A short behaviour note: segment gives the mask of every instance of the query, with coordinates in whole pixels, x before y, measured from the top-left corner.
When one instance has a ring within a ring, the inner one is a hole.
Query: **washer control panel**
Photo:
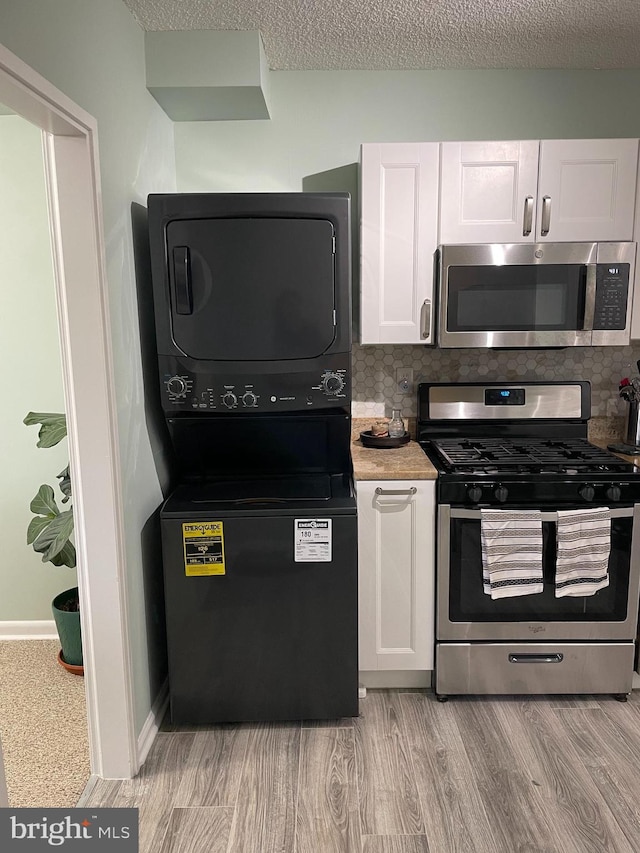
[[[215,376],[184,371],[179,368],[173,373],[162,373],[163,406],[166,411],[251,412],[275,412],[317,408],[348,406],[351,399],[350,375],[346,368],[331,365],[320,372],[271,375],[253,378],[248,376]]]

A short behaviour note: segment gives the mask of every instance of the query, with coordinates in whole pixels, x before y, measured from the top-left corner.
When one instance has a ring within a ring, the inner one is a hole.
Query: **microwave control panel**
[[[598,263],[596,267],[596,287],[595,308],[593,326],[593,330],[625,330],[627,323],[627,313],[630,267],[629,263],[610,264]]]

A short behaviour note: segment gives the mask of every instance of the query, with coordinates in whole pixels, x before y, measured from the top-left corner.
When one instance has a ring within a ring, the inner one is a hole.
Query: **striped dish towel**
[[[558,511],[557,538],[557,554],[555,588],[555,597],[574,596],[590,596],[609,585],[608,565],[611,543],[611,515],[609,507],[569,511]]]
[[[487,510],[481,509],[481,537],[484,592],[495,599],[541,593],[543,589],[542,544],[542,520],[540,511],[508,510]]]

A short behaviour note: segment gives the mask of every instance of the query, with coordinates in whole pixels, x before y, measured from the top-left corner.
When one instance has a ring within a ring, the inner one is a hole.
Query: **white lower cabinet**
[[[434,661],[435,483],[427,480],[393,481],[357,481],[359,564],[359,664],[361,671],[418,670],[432,670]]]

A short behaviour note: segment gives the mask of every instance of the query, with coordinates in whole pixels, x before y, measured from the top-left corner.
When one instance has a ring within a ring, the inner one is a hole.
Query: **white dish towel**
[[[608,565],[611,545],[611,515],[609,507],[569,511],[558,511],[557,538],[557,555],[555,589],[555,597],[574,596],[584,597],[592,595],[609,585]]]
[[[495,599],[535,594],[543,592],[542,543],[542,520],[540,511],[530,510],[489,510],[481,509],[481,537],[484,592]]]

